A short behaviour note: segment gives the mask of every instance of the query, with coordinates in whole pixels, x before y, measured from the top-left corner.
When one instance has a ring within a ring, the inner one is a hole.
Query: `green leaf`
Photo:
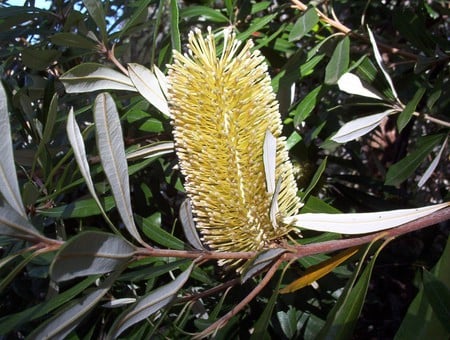
[[[352,338],[353,331],[362,309],[367,292],[373,268],[376,260],[379,254],[387,242],[384,242],[378,249],[367,265],[357,281],[355,281],[358,274],[359,270],[354,272],[354,277],[346,287],[328,316],[324,326],[318,335],[316,339],[328,339],[343,340]],[[363,263],[369,249],[375,243],[371,243],[368,248],[360,263]]]
[[[270,265],[278,259],[281,255],[287,251],[286,249],[282,248],[271,248],[271,249],[263,251],[259,253],[250,261],[246,264],[241,277],[241,282],[244,283],[250,278],[263,269]]]
[[[68,33],[64,32],[60,32],[53,35],[50,39],[52,43],[62,46],[66,47],[79,48],[91,50],[95,50],[97,43],[90,39],[86,37],[79,34]]]
[[[103,3],[100,1],[94,0],[83,0],[83,2],[91,17],[94,21],[98,27],[103,41],[106,42],[107,40],[106,19],[105,21],[106,16],[102,5]]]
[[[149,102],[164,114],[170,117],[170,113],[167,101],[160,86],[159,81],[155,74],[144,66],[138,64],[130,63],[128,66],[129,75],[131,80],[141,95]]]
[[[308,313],[300,311],[291,306],[289,306],[288,312],[281,311],[277,312],[277,317],[281,327],[284,334],[288,339],[292,339],[297,338],[298,332],[301,330],[308,318]]]
[[[28,47],[22,51],[22,59],[24,64],[32,69],[37,70],[44,70],[47,68],[60,58],[61,52],[57,50],[48,50],[40,49],[32,47]]]
[[[406,125],[407,125],[416,109],[417,106],[426,91],[426,89],[422,87],[417,90],[413,97],[408,103],[403,110],[399,115],[397,119],[397,126],[400,133]]]
[[[68,219],[71,218],[82,218],[102,214],[102,210],[98,207],[100,203],[103,208],[104,205],[104,211],[110,211],[115,205],[114,198],[111,196],[106,196],[108,197],[102,198],[103,204],[102,204],[94,199],[86,199],[78,200],[74,202],[68,204],[53,208],[47,209],[35,209],[40,215],[56,218]]]
[[[446,323],[442,324],[440,316],[437,316],[422,286],[409,307],[407,312],[395,336],[394,340],[400,340],[443,339],[448,338],[448,318]],[[450,263],[450,236],[440,259],[432,270],[433,277],[441,282],[448,288],[450,285],[450,277],[449,273]]]
[[[303,13],[294,25],[290,33],[288,38],[289,42],[300,40],[304,36],[319,22],[319,18],[314,7],[310,7],[307,11]]]
[[[341,76],[347,71],[349,64],[350,40],[348,36],[346,36],[340,41],[339,41],[334,50],[329,62],[326,67],[325,72],[325,84],[336,84]]]
[[[431,176],[435,170],[442,156],[444,150],[447,146],[448,140],[448,136],[447,136],[442,145],[438,153],[424,173],[418,183],[418,187],[421,187]]]
[[[145,235],[153,241],[157,243],[170,249],[175,249],[179,250],[184,249],[184,242],[180,240],[168,232],[161,228],[161,213],[156,213],[147,218],[144,218],[140,216],[136,215],[136,220],[141,229]]]
[[[128,231],[136,240],[145,246],[145,243],[140,236],[133,219],[129,183],[128,170],[120,121],[114,100],[109,93],[102,93],[96,97],[94,108],[94,116],[96,127],[96,132],[97,146],[102,165],[112,191],[116,204],[117,209]]]
[[[196,249],[201,250],[205,249],[201,241],[197,231],[193,217],[191,204],[189,198],[186,198],[181,205],[180,208],[179,214],[185,236],[189,243]]]
[[[317,104],[317,100],[320,99],[319,93],[323,86],[320,85],[306,95],[302,100],[297,106],[296,108],[290,115],[295,117],[293,122],[295,127],[298,127],[305,119],[309,117],[310,114]]]
[[[171,39],[172,49],[180,52],[181,50],[181,43],[179,27],[179,16],[178,1],[176,0],[171,0],[170,3],[170,13],[171,23],[170,27],[171,31]]]
[[[116,338],[128,328],[159,311],[170,303],[175,298],[177,293],[182,287],[188,279],[195,264],[191,264],[188,269],[181,273],[176,279],[169,283],[156,289],[146,296],[142,298],[135,304],[126,310],[120,315],[117,318],[109,332],[108,338]]]
[[[252,34],[260,30],[265,27],[277,17],[279,15],[276,13],[260,18],[257,18],[252,21],[249,27],[246,31],[237,34],[236,38],[239,40],[245,41],[247,39],[252,36]]]
[[[144,20],[141,18],[143,17],[147,18],[147,13],[149,5],[150,4],[152,0],[142,0],[138,2],[139,6],[134,10],[132,14],[127,20],[125,24],[121,29],[119,35],[119,40],[125,34],[127,34],[129,29],[136,25],[140,23],[140,20]]]
[[[98,287],[98,288],[76,301],[69,303],[67,307],[60,311],[53,317],[46,321],[30,334],[28,338],[32,340],[49,339],[63,339],[82,321],[103,297],[107,293],[119,274],[120,274],[120,270],[105,279]]]
[[[64,85],[67,93],[82,93],[91,92],[99,90],[116,90],[137,91],[129,77],[119,72],[99,64],[93,63],[84,63],[79,65],[78,65],[66,72],[59,78]]]
[[[320,179],[322,175],[326,168],[327,162],[327,158],[325,158],[321,163],[314,174],[309,185],[303,194],[303,198],[306,198],[316,186]]]
[[[60,248],[53,261],[50,268],[50,274],[53,280],[59,282],[69,280],[76,277],[100,274],[108,273],[116,270],[128,262],[134,254],[135,248],[121,237],[106,233],[89,231],[77,235],[69,240]]]
[[[189,6],[184,8],[180,12],[180,16],[182,19],[196,17],[202,17],[209,21],[220,23],[228,23],[228,18],[222,14],[217,10],[204,6]]]
[[[423,288],[425,295],[430,303],[434,313],[441,322],[442,324],[450,334],[450,290],[448,286],[434,275],[425,269],[423,269]]]
[[[383,112],[355,119],[349,122],[344,124],[331,138],[332,141],[339,143],[345,143],[351,141],[360,137],[366,134],[376,128],[381,122],[384,118],[393,113],[392,108]]]
[[[26,217],[26,213],[23,205],[16,173],[11,136],[11,131],[9,119],[9,115],[6,91],[0,81],[0,147],[1,162],[0,163],[0,192],[6,202],[19,214],[23,217]],[[0,233],[2,228],[0,223]]]
[[[437,134],[435,135],[430,135],[419,138],[416,144],[416,149],[408,154],[407,156],[398,162],[389,167],[387,174],[386,173],[385,185],[390,185],[394,186],[398,185],[410,177],[427,156],[431,153],[435,146],[439,144],[443,139],[445,135],[443,134]]]
[[[72,287],[50,299],[17,313],[5,316],[0,319],[0,334],[6,334],[16,329],[21,325],[41,317],[51,312],[65,303],[71,300],[84,291],[91,285],[94,283],[97,278],[95,275],[87,278],[76,285]]]
[[[43,238],[30,222],[4,201],[0,199],[0,235],[4,235],[31,241],[34,242],[43,239]]]

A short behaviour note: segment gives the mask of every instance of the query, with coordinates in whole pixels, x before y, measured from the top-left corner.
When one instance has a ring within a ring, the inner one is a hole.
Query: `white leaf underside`
[[[306,213],[284,218],[283,223],[291,224],[304,229],[327,232],[331,232],[343,234],[362,234],[380,231],[396,227],[433,213],[443,208],[450,206],[450,202],[413,209],[403,209],[388,211],[365,213],[331,214],[321,213]]]

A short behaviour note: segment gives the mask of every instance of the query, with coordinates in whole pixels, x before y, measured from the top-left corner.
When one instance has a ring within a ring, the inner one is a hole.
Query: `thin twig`
[[[282,256],[273,264],[264,277],[252,291],[238,304],[231,310],[200,333],[199,333],[192,339],[201,339],[207,336],[216,331],[222,327],[234,316],[239,312],[252,300],[257,296],[260,292],[269,282],[278,269],[282,262],[284,261]]]

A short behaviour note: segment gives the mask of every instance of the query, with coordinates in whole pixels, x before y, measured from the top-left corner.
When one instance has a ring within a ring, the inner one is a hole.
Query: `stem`
[[[200,333],[199,333],[192,339],[200,339],[204,338],[217,330],[222,327],[234,316],[239,312],[254,298],[258,295],[261,291],[269,282],[278,269],[281,263],[284,261],[282,256],[273,264],[264,277],[259,283],[243,300],[227,313]]]
[[[117,66],[124,74],[128,76],[129,74],[127,70],[117,59],[114,54],[114,49],[115,45],[113,45],[112,49],[107,49],[106,54],[107,58]]]
[[[422,114],[418,112],[413,112],[413,115],[418,117],[423,116],[424,119],[442,126],[450,128],[450,122],[444,121],[440,119],[434,117],[427,114]]]

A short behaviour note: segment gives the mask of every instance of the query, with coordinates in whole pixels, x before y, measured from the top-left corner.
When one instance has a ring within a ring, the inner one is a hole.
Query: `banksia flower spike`
[[[209,28],[206,38],[197,29],[189,35],[188,54],[174,53],[174,63],[169,66],[169,103],[173,120],[175,145],[181,171],[185,178],[185,188],[191,203],[194,220],[203,240],[211,249],[219,251],[256,251],[269,247],[273,242],[291,232],[295,228],[282,222],[283,218],[297,213],[300,206],[292,165],[289,160],[285,140],[281,135],[282,125],[278,107],[264,60],[259,51],[251,51],[253,44],[250,40],[242,46],[230,29],[223,30],[223,49],[218,57],[214,35]]]

